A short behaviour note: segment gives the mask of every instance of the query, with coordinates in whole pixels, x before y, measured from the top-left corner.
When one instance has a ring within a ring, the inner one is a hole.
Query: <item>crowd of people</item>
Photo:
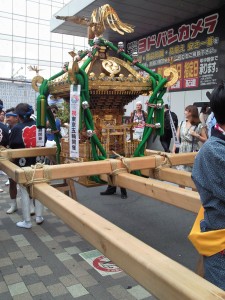
[[[12,149],[31,148],[36,147],[36,124],[33,107],[26,103],[19,103],[14,109],[13,107],[5,111],[4,112],[3,101],[0,99],[0,112],[1,116],[0,125],[0,145],[4,147],[8,147]],[[15,224],[19,227],[24,228],[32,228],[31,216],[35,214],[35,220],[38,225],[42,224],[44,220],[43,215],[43,205],[37,200],[30,197],[27,189],[23,184],[18,184],[11,178],[9,178],[9,193],[11,201],[10,206],[6,213],[11,214],[17,211],[17,185],[21,194],[21,204],[23,220]],[[14,160],[13,162],[20,167],[24,167],[34,165],[38,162],[36,157],[22,157]],[[48,131],[46,138],[46,143],[53,140],[52,134]],[[57,121],[57,127],[60,131],[60,125]]]

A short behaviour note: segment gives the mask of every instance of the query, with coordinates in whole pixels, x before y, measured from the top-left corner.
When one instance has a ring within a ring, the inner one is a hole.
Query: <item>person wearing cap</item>
[[[16,106],[15,111],[19,118],[20,122],[13,127],[9,136],[9,147],[13,149],[29,148],[36,147],[36,123],[31,117],[33,111],[32,106],[26,103],[21,103]],[[32,226],[30,212],[30,198],[27,189],[24,185],[20,184],[19,185],[21,193],[21,202],[23,218],[23,221],[17,222],[16,226],[23,228],[31,228]],[[34,165],[36,164],[36,157],[23,157],[15,159],[14,163],[20,167],[24,167]],[[43,205],[37,200],[35,200],[35,208],[36,222],[39,226],[44,220],[43,216]]]
[[[136,108],[131,114],[131,123],[134,123],[134,139],[141,140],[144,130],[145,126],[145,122],[147,118],[147,113],[143,110],[142,109],[142,105],[141,101],[137,101],[139,102],[136,102]]]

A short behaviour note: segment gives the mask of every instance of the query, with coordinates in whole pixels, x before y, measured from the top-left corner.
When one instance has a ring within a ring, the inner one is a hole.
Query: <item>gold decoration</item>
[[[36,76],[32,79],[32,88],[37,92],[39,92],[39,88],[38,84],[41,85],[42,81],[43,83],[44,78],[38,75]]]
[[[124,35],[124,32],[128,33],[132,33],[134,31],[133,26],[126,23],[123,23],[119,18],[116,12],[109,4],[106,4],[96,9],[92,12],[91,19],[89,20],[88,18],[76,16],[56,16],[57,19],[63,20],[71,22],[82,25],[85,25],[89,27],[88,38],[91,39],[101,36],[107,27],[109,27],[114,31],[118,32],[119,34]]]
[[[121,70],[121,68],[115,61],[108,59],[107,60],[103,60],[102,63],[103,68],[110,74],[118,74]]]
[[[108,59],[109,60],[113,61],[127,69],[127,70],[137,78],[139,74],[139,73],[126,62],[116,57],[113,57],[109,56]]]
[[[170,68],[166,68],[164,71],[164,76],[167,77],[171,77],[169,78],[170,80],[166,83],[165,87],[166,85],[167,88],[172,86],[177,82],[178,78],[178,73],[176,69],[172,67],[168,67]]]
[[[29,71],[35,71],[37,76],[38,74],[39,76],[39,71],[43,70],[44,69],[39,69],[39,67],[37,66],[31,66],[31,65],[27,67]]]
[[[75,61],[73,61],[69,63],[68,69],[68,73],[70,77],[70,80],[72,84],[76,83],[75,73],[79,71],[79,67],[77,62]]]

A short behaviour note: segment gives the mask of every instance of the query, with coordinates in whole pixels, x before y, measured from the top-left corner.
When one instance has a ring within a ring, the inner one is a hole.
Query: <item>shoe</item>
[[[11,214],[18,210],[17,205],[18,204],[12,204],[10,208],[6,211],[7,214]]]
[[[5,186],[8,186],[10,184],[9,181],[9,179],[5,184]]]
[[[3,189],[0,189],[0,193],[4,191]]]
[[[116,193],[116,187],[112,186],[108,186],[106,190],[107,191],[101,192],[100,191],[100,195],[112,195]]]
[[[43,223],[44,222],[44,218],[42,217],[36,217],[36,224],[39,225]]]
[[[121,194],[121,199],[127,199],[127,195],[125,194]]]
[[[100,195],[112,195],[116,193],[117,192],[111,191],[107,191],[107,190],[104,192],[100,192]]]
[[[32,225],[30,221],[19,221],[21,222],[17,222],[16,225],[17,226],[21,228],[24,228],[29,229],[33,226]]]

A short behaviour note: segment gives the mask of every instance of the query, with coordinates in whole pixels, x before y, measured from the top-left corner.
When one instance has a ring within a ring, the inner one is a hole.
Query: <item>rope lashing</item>
[[[159,173],[162,168],[170,168],[172,167],[172,163],[168,154],[160,152],[158,152],[155,156],[156,162],[156,166],[154,170],[153,169],[154,178],[156,179],[160,179]],[[164,159],[162,162],[162,157],[164,157]]]
[[[7,149],[8,151],[8,149],[2,146],[0,146],[0,160],[8,160],[8,158],[3,156],[1,156],[1,153],[5,152]]]
[[[131,171],[130,166],[130,160],[125,157],[121,156],[121,155],[114,151],[111,152],[118,157],[126,168],[128,173],[132,172]]]
[[[116,180],[115,180],[117,175],[122,173],[126,173],[129,172],[130,174],[130,169],[128,161],[122,156],[113,151],[112,151],[122,162],[124,167],[120,168],[118,168],[118,159],[110,159],[111,167],[112,171],[108,176],[108,184],[114,186],[116,185]]]
[[[30,188],[30,192],[32,198],[33,196],[33,188],[34,184],[41,183],[47,183],[50,181],[49,170],[50,170],[49,168],[50,166],[40,163],[38,163],[34,165],[31,165],[31,167],[23,167],[22,169],[24,170],[27,181],[24,185],[27,189]],[[43,178],[33,178],[35,177],[35,173],[37,169],[43,169]]]

